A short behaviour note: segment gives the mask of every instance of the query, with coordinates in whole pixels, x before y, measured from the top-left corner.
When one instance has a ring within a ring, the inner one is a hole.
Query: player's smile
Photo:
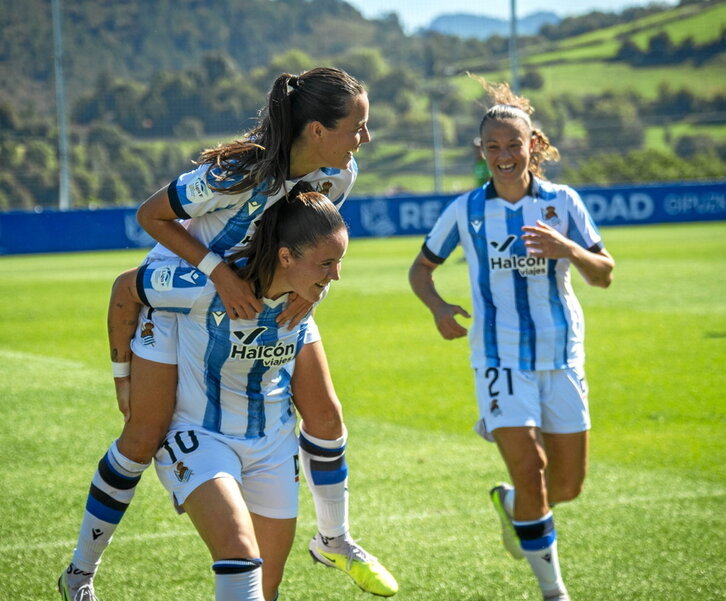
[[[288,284],[287,289],[292,290],[309,302],[314,303],[319,301],[322,294],[331,282],[340,279],[341,263],[347,249],[348,239],[347,230],[341,229],[320,241],[313,246],[304,250],[301,256],[293,258],[288,270],[287,276]]]
[[[358,151],[361,145],[370,141],[371,137],[367,127],[369,102],[366,94],[361,94],[353,101],[350,114],[338,122],[335,128],[325,130],[324,152],[328,158],[324,161],[326,166],[344,169],[348,167],[354,156]]]
[[[531,135],[525,123],[517,119],[507,119],[487,123],[482,132],[482,147],[485,158],[489,166],[496,185],[498,179],[502,183],[526,179],[531,149]]]

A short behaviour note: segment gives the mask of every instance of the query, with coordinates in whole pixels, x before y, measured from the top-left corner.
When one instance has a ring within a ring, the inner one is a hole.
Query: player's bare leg
[[[215,573],[215,601],[264,601],[262,578],[262,567],[263,563],[256,537],[251,516],[244,502],[238,483],[230,476],[212,479],[206,482],[194,490],[184,502],[184,508],[210,552],[213,562],[212,568]]]
[[[514,491],[512,525],[519,539],[523,556],[528,560],[546,600],[568,601],[569,597],[560,572],[554,519],[549,505],[546,476],[548,458],[539,429],[531,427],[496,428],[493,434],[512,480]]]
[[[547,458],[546,478],[548,499],[550,506],[560,503],[573,500],[580,494],[586,476],[588,459],[589,437],[589,431],[567,434],[557,434],[541,433]]]
[[[264,560],[262,573],[264,594],[267,601],[271,601],[275,599],[283,577],[285,564],[294,540],[296,524],[296,519],[275,519],[251,513],[252,520],[260,551],[260,555]]]

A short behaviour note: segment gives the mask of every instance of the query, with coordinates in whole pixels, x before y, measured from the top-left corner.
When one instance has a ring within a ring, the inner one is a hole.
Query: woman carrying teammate
[[[571,286],[569,266],[574,265],[588,284],[605,288],[611,283],[614,261],[604,247],[598,231],[576,191],[566,186],[550,183],[543,178],[542,162],[559,156],[545,135],[531,124],[532,107],[527,99],[514,95],[506,84],[485,86],[495,104],[486,112],[480,125],[481,147],[492,176],[486,184],[455,199],[443,212],[426,239],[408,275],[413,291],[432,312],[437,329],[446,340],[462,337],[468,332],[454,317],[470,317],[462,307],[445,302],[434,285],[433,272],[460,243],[467,260],[475,314],[469,336],[480,418],[475,429],[487,440],[496,442],[513,484],[496,485],[489,494],[502,524],[504,546],[514,558],[527,557],[545,600],[570,600],[559,567],[553,505],[576,498],[585,479],[590,421],[584,366],[583,313]]]
[[[275,80],[258,125],[239,140],[202,152],[198,167],[152,195],[138,210],[139,223],[159,242],[147,258],[147,263],[179,256],[213,281],[224,311],[231,318],[252,319],[263,307],[247,282],[239,278],[223,259],[246,247],[261,216],[301,180],[327,196],[339,207],[347,197],[358,173],[353,154],[368,140],[368,98],[362,85],[347,73],[333,68],[316,68],[298,75],[282,74]],[[137,318],[137,305],[122,301],[130,278],[126,273],[116,281],[109,309],[109,333],[112,340],[128,340],[137,329],[133,358],[127,345],[110,348],[119,405],[125,416],[124,430],[102,459],[93,479],[76,549],[63,578],[62,596],[71,601],[81,587],[93,593],[92,581],[105,550],[133,496],[136,485],[158,449],[171,419],[177,382],[177,351],[176,315],[148,308]],[[292,385],[294,403],[300,415],[300,459],[314,500],[319,530],[309,546],[315,560],[348,573],[360,588],[377,595],[392,595],[398,590],[394,579],[375,557],[365,552],[350,536],[348,521],[347,464],[345,460],[346,432],[321,340],[305,345],[297,356]],[[276,319],[292,328],[311,307],[303,298],[292,299]],[[123,474],[121,482],[113,476]]]
[[[178,367],[180,376],[170,429],[155,457],[157,472],[177,508],[187,513],[212,555],[217,601],[260,601],[276,599],[286,559],[294,538],[298,493],[298,447],[290,386],[297,353],[307,344],[320,339],[316,329],[309,330],[309,314],[290,330],[276,321],[291,292],[314,306],[322,299],[330,283],[339,279],[341,261],[347,247],[347,230],[335,206],[320,193],[309,192],[281,200],[265,212],[249,245],[229,260],[238,259],[241,267],[235,269],[260,297],[263,308],[253,319],[230,319],[210,279],[177,259],[141,266],[125,302],[184,312],[178,316]],[[134,348],[144,343],[136,338]]]

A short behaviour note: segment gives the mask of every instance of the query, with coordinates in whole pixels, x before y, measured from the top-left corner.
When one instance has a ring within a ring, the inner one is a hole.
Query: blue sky
[[[396,12],[405,30],[410,33],[427,24],[441,14],[466,13],[509,19],[511,0],[345,0],[368,18],[375,18],[391,12]],[[562,17],[584,14],[593,10],[600,10],[604,12],[619,12],[625,8],[650,4],[654,0],[516,0],[517,16],[522,17],[534,12],[545,11],[553,12]],[[678,0],[657,0],[663,4],[676,5]]]

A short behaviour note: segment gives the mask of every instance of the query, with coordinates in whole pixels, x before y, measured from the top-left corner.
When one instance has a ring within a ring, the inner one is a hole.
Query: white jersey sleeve
[[[185,313],[189,313],[197,302],[204,297],[210,297],[216,293],[214,286],[207,276],[195,268],[176,260],[170,261],[158,261],[144,264],[138,269],[136,284],[137,293],[144,304],[157,310]]]
[[[567,237],[573,240],[586,249],[596,252],[603,249],[602,239],[599,231],[580,196],[576,191],[567,186],[562,186],[563,192],[567,198],[569,206],[569,217],[567,233]]]
[[[265,184],[237,194],[223,192],[242,180],[242,176],[235,176],[225,180],[218,180],[219,170],[202,164],[195,170],[180,176],[168,186],[169,201],[174,211],[184,223],[189,233],[218,255],[225,257],[245,247],[251,238],[263,213],[295,186],[301,180],[310,183],[312,189],[325,195],[339,208],[348,196],[357,176],[357,165],[353,159],[347,169],[322,168],[308,174],[299,179],[287,180],[276,194],[269,195]],[[151,260],[172,258],[175,254],[158,243],[148,254]],[[212,187],[221,188],[215,191]]]
[[[207,213],[244,204],[252,195],[250,191],[239,194],[224,193],[224,190],[237,184],[244,178],[240,176],[220,180],[221,170],[206,163],[191,171],[183,174],[169,184],[168,191],[169,200],[172,208],[179,218],[184,219],[199,217]]]
[[[425,257],[434,263],[439,264],[443,263],[449,256],[460,242],[460,233],[457,221],[457,205],[466,200],[464,195],[453,200],[443,211],[425,240],[422,250]]]

